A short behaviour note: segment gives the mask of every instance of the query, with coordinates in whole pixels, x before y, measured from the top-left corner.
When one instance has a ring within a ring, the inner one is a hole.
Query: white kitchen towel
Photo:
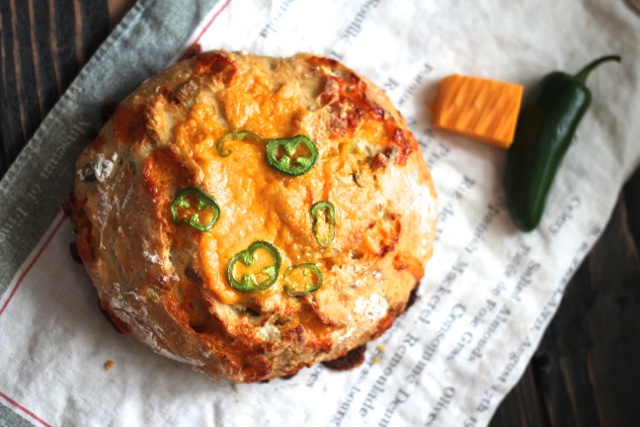
[[[543,8],[538,1],[480,0],[361,0],[348,2],[301,0],[233,0],[182,2],[143,0],[134,8],[87,65],[0,184],[0,248],[0,274],[0,415],[10,424],[60,425],[373,426],[486,426],[497,405],[521,375],[558,306],[566,284],[604,228],[622,185],[640,161],[640,122],[633,117],[640,108],[640,20],[623,0],[562,0]],[[431,170],[439,196],[439,222],[435,251],[414,306],[381,338],[369,345],[364,366],[349,372],[333,372],[320,365],[303,370],[292,379],[252,385],[214,382],[183,365],[152,353],[140,344],[115,332],[97,310],[97,297],[82,267],[71,260],[67,246],[74,240],[70,223],[58,211],[57,204],[71,189],[73,160],[98,122],[98,106],[104,99],[119,100],[144,78],[173,62],[194,42],[206,49],[242,50],[268,55],[287,55],[307,51],[336,58],[383,87],[410,124]],[[553,69],[574,72],[594,58],[609,53],[621,54],[624,62],[603,65],[587,80],[594,98],[555,181],[540,228],[528,234],[517,231],[506,212],[502,178],[506,152],[432,129],[428,101],[436,95],[438,81],[448,74],[459,73],[524,84],[527,90]]]

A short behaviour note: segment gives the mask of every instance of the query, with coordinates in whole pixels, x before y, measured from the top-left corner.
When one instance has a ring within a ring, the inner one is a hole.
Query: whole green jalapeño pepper
[[[302,175],[309,171],[317,161],[319,154],[318,148],[312,140],[305,135],[301,134],[291,138],[285,138],[269,139],[266,146],[266,151],[267,161],[270,166],[279,171],[291,176],[297,176]]]
[[[542,217],[548,193],[557,170],[572,140],[576,129],[591,101],[591,93],[585,83],[590,72],[602,63],[615,60],[620,62],[620,56],[610,55],[593,60],[574,76],[561,72],[553,72],[542,79],[522,108],[518,120],[514,141],[507,153],[505,176],[505,185],[508,209],[516,226],[523,231],[530,231],[537,227]]]
[[[214,198],[200,188],[190,187],[180,191],[171,204],[170,209],[173,221],[177,226],[185,223],[200,232],[205,232],[209,230],[214,226],[218,219],[220,214],[220,209]]]
[[[263,241],[255,241],[249,245],[249,247],[233,256],[229,262],[226,273],[228,282],[233,289],[242,292],[252,292],[265,290],[275,283],[281,264],[281,258],[278,249],[270,243]],[[249,273],[243,274],[240,280],[236,279],[235,267],[238,262],[247,266],[252,266],[256,259],[256,253],[260,250],[266,250],[272,259],[272,263],[262,268],[256,273]]]

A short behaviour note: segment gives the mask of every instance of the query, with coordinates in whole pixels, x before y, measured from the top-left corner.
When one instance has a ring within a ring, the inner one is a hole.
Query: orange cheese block
[[[433,105],[433,123],[435,128],[451,131],[488,144],[506,149],[511,145],[514,135],[522,98],[523,89],[521,85],[473,77],[463,76],[456,74],[443,79],[440,84],[438,97]]]

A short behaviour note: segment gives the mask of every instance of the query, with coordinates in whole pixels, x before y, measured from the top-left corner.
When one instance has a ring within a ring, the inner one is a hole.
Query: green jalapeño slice
[[[171,204],[170,207],[172,218],[175,224],[180,226],[184,223],[201,232],[205,232],[209,230],[214,226],[220,215],[220,209],[213,197],[200,188],[190,187],[180,191]]]
[[[314,142],[305,135],[299,135],[289,138],[269,139],[266,146],[266,154],[268,164],[275,169],[290,176],[297,176],[302,175],[309,171],[314,165],[318,159],[319,153],[318,149]]]
[[[288,295],[292,297],[302,297],[317,290],[321,287],[323,279],[322,274],[315,264],[311,263],[304,263],[288,268],[286,271],[284,277],[284,288]]]
[[[226,157],[232,153],[229,149],[225,149],[224,143],[229,140],[237,140],[242,141],[246,139],[254,140],[259,142],[263,141],[263,138],[253,132],[246,130],[230,130],[223,135],[217,142],[216,147],[219,156]]]
[[[252,292],[265,290],[271,286],[276,281],[281,264],[281,259],[278,249],[270,243],[263,241],[255,241],[249,245],[249,247],[233,256],[229,262],[227,269],[227,279],[231,287],[236,290],[242,292]]]
[[[334,205],[328,201],[320,201],[313,205],[310,212],[312,217],[313,229],[316,241],[321,248],[327,248],[333,240],[335,236],[335,228],[336,222]]]

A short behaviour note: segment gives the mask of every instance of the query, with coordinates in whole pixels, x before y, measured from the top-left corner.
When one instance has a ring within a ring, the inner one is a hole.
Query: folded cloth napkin
[[[543,8],[534,0],[383,1],[241,0],[198,1],[140,0],[90,61],[47,118],[0,184],[0,292],[0,417],[10,425],[338,425],[485,426],[499,402],[520,377],[561,299],[564,287],[604,228],[623,182],[637,166],[640,156],[640,123],[628,113],[640,110],[639,60],[640,20],[622,0],[564,0]],[[288,55],[305,50],[338,59],[383,87],[408,121],[430,166],[439,196],[440,214],[435,254],[428,266],[417,303],[384,335],[369,346],[364,366],[349,372],[335,373],[320,365],[305,369],[292,379],[250,385],[215,382],[177,362],[158,356],[133,340],[116,333],[99,314],[96,295],[82,267],[71,260],[67,246],[74,240],[69,222],[59,212],[60,201],[72,190],[73,161],[99,124],[99,105],[105,100],[119,101],[145,78],[172,63],[194,42],[206,49],[244,50],[267,55]],[[529,89],[545,74],[556,69],[575,71],[594,58],[607,53],[620,53],[623,63],[603,66],[588,79],[595,97],[554,183],[543,221],[535,232],[524,234],[515,229],[506,211],[502,178],[506,152],[432,129],[427,101],[435,97],[439,79],[454,72],[523,84]]]

